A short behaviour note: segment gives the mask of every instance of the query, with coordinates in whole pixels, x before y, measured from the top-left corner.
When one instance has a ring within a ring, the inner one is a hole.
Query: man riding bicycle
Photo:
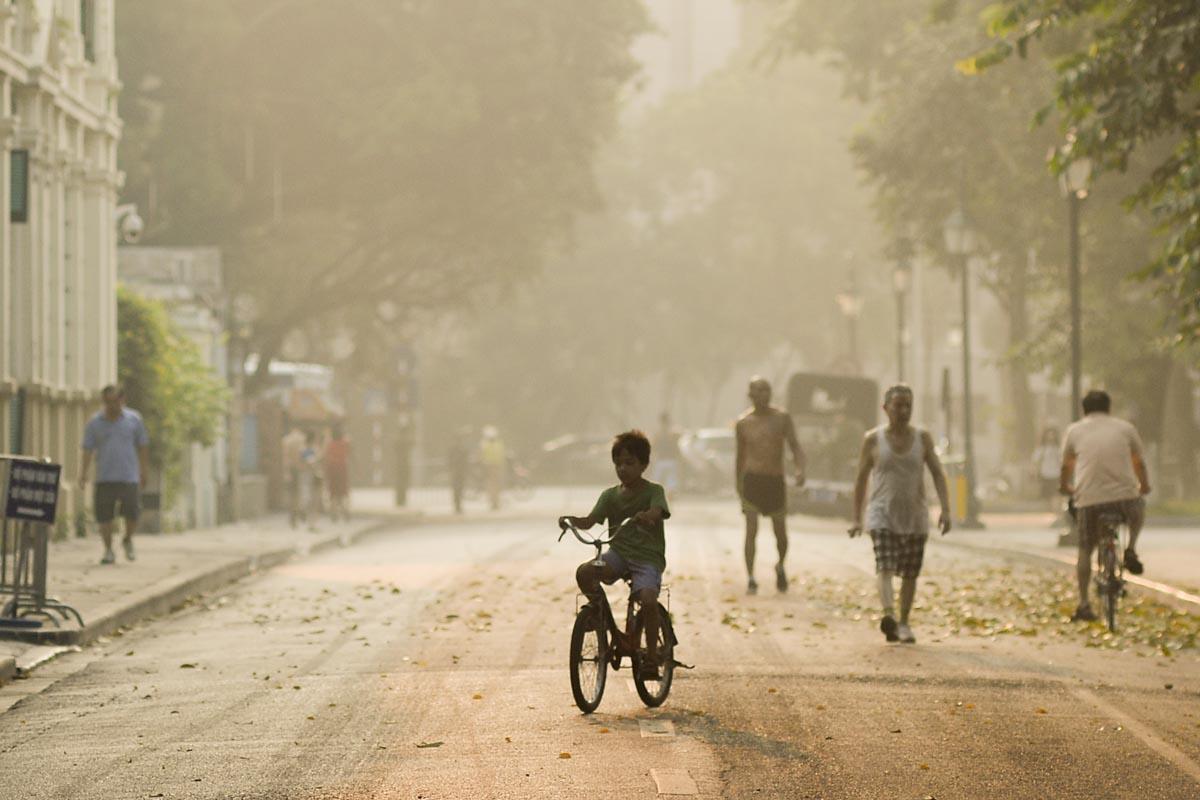
[[[1079,589],[1079,605],[1072,617],[1072,621],[1091,621],[1097,618],[1088,603],[1092,553],[1097,544],[1102,515],[1117,514],[1125,520],[1129,528],[1129,542],[1124,554],[1124,566],[1131,573],[1137,575],[1143,573],[1143,566],[1136,554],[1136,543],[1144,521],[1144,496],[1151,491],[1139,433],[1131,423],[1110,415],[1111,399],[1105,391],[1091,390],[1082,399],[1083,418],[1067,428],[1063,444],[1060,492],[1074,497],[1079,535],[1077,574]]]

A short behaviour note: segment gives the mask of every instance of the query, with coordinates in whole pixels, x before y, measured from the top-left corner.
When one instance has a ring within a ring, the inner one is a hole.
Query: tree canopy
[[[562,239],[576,213],[597,206],[591,159],[614,128],[618,101],[636,70],[628,45],[646,23],[637,1],[548,3],[531,0],[352,0],[336,3],[290,0],[254,4],[243,0],[127,0],[118,31],[125,91],[121,103],[127,126],[121,157],[129,176],[125,198],[141,203],[149,222],[145,241],[157,244],[217,244],[225,250],[226,284],[255,314],[250,328],[262,375],[289,339],[305,341],[311,358],[329,341],[330,319],[364,320],[386,301],[396,316],[417,308],[444,307],[537,269],[550,245]]]
[[[1200,13],[1194,0],[1133,0],[1117,3],[1101,0],[1005,0],[989,8],[986,18],[990,34],[998,40],[992,47],[959,63],[962,70],[973,73],[1008,59],[1014,52],[1024,59],[1034,58],[1031,42],[1041,41],[1054,61],[1055,82],[1052,98],[1038,114],[1042,120],[1057,109],[1067,134],[1052,163],[1059,172],[1074,159],[1089,158],[1100,171],[1127,172],[1141,154],[1149,167],[1129,194],[1129,204],[1148,207],[1167,238],[1147,272],[1159,278],[1167,288],[1183,338],[1200,339]]]

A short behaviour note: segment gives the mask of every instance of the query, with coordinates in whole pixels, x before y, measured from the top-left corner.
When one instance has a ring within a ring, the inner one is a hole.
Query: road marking
[[[673,724],[670,720],[656,719],[639,719],[638,721],[640,732],[642,738],[675,738],[675,730]]]
[[[686,770],[658,769],[651,769],[650,774],[656,785],[658,795],[698,795],[698,786]]]
[[[1076,688],[1072,690],[1076,695],[1109,716],[1119,721],[1128,730],[1140,739],[1150,748],[1172,763],[1195,780],[1200,783],[1200,766],[1180,750],[1164,740],[1140,722],[1134,719],[1086,689]]]

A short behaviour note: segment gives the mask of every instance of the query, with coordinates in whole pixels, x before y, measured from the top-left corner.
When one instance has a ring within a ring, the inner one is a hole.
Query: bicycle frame
[[[627,602],[625,628],[623,629],[617,626],[610,602],[601,583],[600,591],[602,612],[604,616],[604,623],[609,635],[609,640],[612,644],[609,655],[610,662],[614,669],[619,669],[622,658],[630,658],[631,662],[636,652],[640,632],[638,612],[643,604],[633,596],[631,589]],[[560,523],[562,530],[559,542],[569,529],[580,542],[592,546],[596,549],[596,556],[590,563],[598,568],[606,565],[601,557],[604,546],[610,544],[613,539],[625,526],[632,523],[628,521],[619,526],[609,529],[608,539],[588,539],[572,524],[564,519]],[[660,593],[660,603],[669,615],[670,605],[670,589],[665,587]],[[587,600],[586,595],[576,594],[576,614],[580,609],[580,598]],[[661,597],[664,593],[666,599],[664,604]],[[629,580],[623,580],[627,585]]]

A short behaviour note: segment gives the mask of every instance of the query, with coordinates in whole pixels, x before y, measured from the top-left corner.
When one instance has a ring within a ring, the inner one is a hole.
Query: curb
[[[3,639],[39,645],[84,646],[122,627],[131,625],[148,617],[165,614],[177,609],[194,596],[224,587],[258,571],[271,569],[296,557],[303,557],[337,547],[350,546],[365,536],[387,528],[405,524],[405,520],[395,519],[382,520],[376,518],[356,531],[315,541],[310,544],[297,545],[239,558],[233,561],[172,578],[122,598],[106,608],[102,607],[82,629],[40,629],[3,631]],[[17,672],[15,659],[0,659],[0,684],[10,680]],[[11,675],[5,676],[5,664],[12,660]]]
[[[0,659],[0,687],[11,681],[17,676],[17,667],[15,657],[4,657]]]
[[[1176,607],[1195,613],[1200,607],[1200,597],[1191,593],[1170,585],[1127,574],[1124,581],[1140,589],[1153,593],[1166,602]],[[1074,567],[1075,559],[1066,556],[1058,557],[1044,554],[993,546],[974,544],[958,541],[943,540],[941,544],[963,549],[996,554],[1040,564],[1051,564],[1061,567]]]

